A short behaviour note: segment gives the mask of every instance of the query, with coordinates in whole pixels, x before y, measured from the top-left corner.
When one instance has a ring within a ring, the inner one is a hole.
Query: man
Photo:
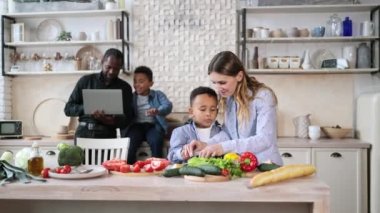
[[[128,83],[118,77],[120,70],[123,66],[124,62],[124,55],[117,49],[111,48],[106,51],[102,60],[102,69],[100,73],[86,75],[80,78],[75,87],[64,109],[66,116],[79,116],[79,123],[74,137],[91,138],[116,138],[116,128],[122,129],[128,126],[134,117],[132,88]],[[123,98],[123,115],[108,115],[101,111],[96,111],[89,115],[84,114],[82,91],[84,89],[121,89]]]

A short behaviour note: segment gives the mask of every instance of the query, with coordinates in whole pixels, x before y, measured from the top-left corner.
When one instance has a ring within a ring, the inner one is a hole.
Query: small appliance
[[[22,133],[23,135],[22,128],[22,121],[18,120],[0,120],[0,139],[15,138],[22,138]]]

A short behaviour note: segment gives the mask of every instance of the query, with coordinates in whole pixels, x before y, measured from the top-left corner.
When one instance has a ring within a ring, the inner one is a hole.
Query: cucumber
[[[272,163],[263,163],[258,166],[259,171],[266,172],[264,171],[268,171],[279,168],[280,166],[276,164]]]
[[[182,175],[189,175],[193,176],[204,177],[205,175],[205,173],[200,168],[189,166],[185,166],[179,169],[179,173]]]
[[[179,171],[180,168],[173,168],[171,169],[166,169],[163,174],[164,177],[170,177],[179,176],[181,175]]]
[[[212,165],[202,165],[197,167],[200,168],[205,174],[214,175],[221,175],[221,169],[219,167]]]

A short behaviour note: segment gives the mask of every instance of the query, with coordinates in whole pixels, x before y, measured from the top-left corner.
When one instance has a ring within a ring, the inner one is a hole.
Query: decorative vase
[[[303,60],[303,62],[301,66],[304,70],[311,69],[313,68],[310,62],[310,57],[309,50],[305,50]]]
[[[366,43],[361,43],[358,48],[357,55],[357,67],[360,68],[370,68],[371,66],[371,60],[370,62],[371,56],[370,49]]]

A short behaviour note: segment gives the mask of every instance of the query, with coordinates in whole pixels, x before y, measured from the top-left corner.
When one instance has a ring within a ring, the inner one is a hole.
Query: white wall
[[[126,6],[133,9],[132,14],[134,34],[134,40],[132,60],[134,66],[141,65],[150,66],[154,72],[155,84],[153,88],[163,90],[175,104],[174,112],[183,112],[187,110],[189,93],[192,88],[201,85],[210,85],[206,72],[208,63],[216,52],[223,50],[235,50],[235,36],[236,26],[235,5],[229,0],[154,0],[148,1],[140,0],[130,1],[126,0]],[[279,119],[278,128],[279,136],[294,136],[294,129],[291,118],[302,114],[311,113],[312,123],[323,125],[334,125],[338,124],[345,127],[353,127],[354,102],[355,94],[365,90],[375,90],[379,84],[379,76],[363,75],[255,75],[259,80],[264,82],[274,89],[279,99],[278,111]],[[80,75],[71,76],[46,76],[36,77],[30,76],[12,78],[12,95],[13,101],[12,118],[24,120],[26,134],[37,134],[33,127],[33,111],[40,102],[48,98],[67,99]],[[280,46],[285,54],[293,50],[284,46]],[[131,83],[132,76],[123,76],[124,79]],[[63,114],[62,110],[50,109],[59,115]],[[319,22],[324,23],[328,17],[321,17]],[[51,116],[50,122],[55,122],[56,118]],[[198,20],[201,24],[196,25],[193,20]],[[267,51],[261,51],[269,55],[269,46]],[[299,56],[303,51],[295,51]],[[191,26],[183,23],[190,23],[192,17]],[[369,3],[378,3],[376,0]],[[317,23],[318,19],[312,22]]]

